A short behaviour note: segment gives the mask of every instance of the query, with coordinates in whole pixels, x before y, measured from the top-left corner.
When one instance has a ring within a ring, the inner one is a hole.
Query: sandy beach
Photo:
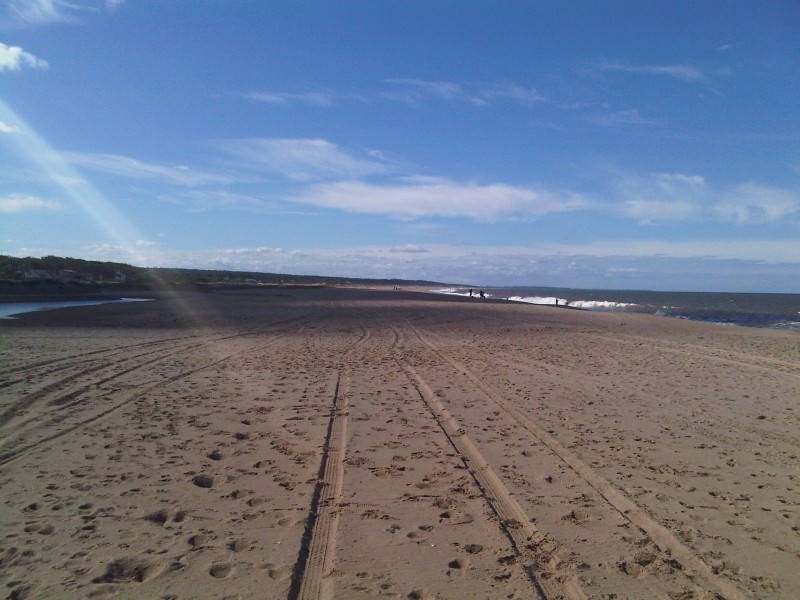
[[[334,288],[271,288],[166,294],[153,302],[105,305],[36,313],[0,324],[0,596],[9,598],[298,599],[410,598],[415,599],[631,599],[800,598],[800,336],[797,332],[716,326],[639,314],[602,313],[401,291]]]

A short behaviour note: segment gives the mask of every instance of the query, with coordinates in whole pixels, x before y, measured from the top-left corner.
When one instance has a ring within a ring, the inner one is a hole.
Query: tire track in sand
[[[739,368],[746,368],[764,372],[774,375],[778,374],[783,376],[800,377],[800,363],[785,361],[769,357],[756,357],[740,352],[728,351],[713,347],[694,344],[663,341],[656,342],[652,339],[641,336],[626,335],[627,339],[606,335],[590,333],[581,333],[580,335],[624,345],[635,346],[647,345],[651,349],[657,349],[662,352],[666,352],[681,356],[685,359],[700,362],[709,360]],[[756,360],[762,364],[756,364]]]
[[[161,339],[92,351],[48,361],[43,361],[14,369],[11,371],[23,371],[25,377],[0,383],[0,388],[23,384],[27,385],[27,379],[34,377],[42,377],[62,371],[74,370],[70,374],[40,386],[23,395],[15,402],[3,407],[0,416],[0,430],[4,427],[15,417],[25,412],[42,398],[53,395],[57,396],[52,402],[62,404],[79,395],[88,389],[115,379],[142,367],[167,358],[181,351],[213,346],[227,340],[243,338],[261,333],[265,328],[253,328],[236,333],[210,336],[198,335]],[[113,373],[107,377],[89,381],[86,376],[109,370]],[[159,354],[155,359],[136,363],[136,359]],[[130,349],[149,349],[134,355],[127,355]],[[64,391],[65,386],[79,380],[79,386]],[[131,362],[135,363],[133,367],[119,370],[120,367]],[[48,368],[37,373],[36,368],[43,365]],[[120,355],[119,360],[110,360]]]
[[[678,539],[669,529],[657,522],[627,496],[590,467],[573,452],[558,442],[554,437],[501,397],[467,368],[442,352],[409,322],[408,326],[429,349],[471,382],[504,411],[545,445],[602,496],[626,519],[641,530],[664,552],[680,563],[685,573],[694,579],[699,580],[717,591],[721,598],[728,600],[743,600],[745,596],[733,583],[714,574],[711,568],[695,553]]]
[[[396,360],[412,381],[420,396],[473,477],[486,501],[499,519],[503,530],[512,543],[535,590],[537,597],[543,600],[583,600],[587,598],[575,578],[559,576],[554,569],[560,561],[556,553],[556,545],[537,529],[454,417],[413,367],[396,354]],[[396,335],[401,338],[400,332],[395,331]],[[417,333],[409,323],[410,328]]]
[[[81,398],[69,397],[69,402],[59,406],[59,411],[42,415],[35,419],[29,419],[24,423],[31,426],[21,429],[17,428],[10,434],[4,437],[0,443],[0,466],[13,462],[44,444],[59,438],[85,426],[95,423],[151,392],[186,378],[198,372],[214,367],[232,359],[251,352],[251,349],[231,353],[192,369],[175,374],[163,379],[142,382],[125,391],[113,393],[114,403],[106,408],[50,434],[45,435],[31,442],[29,439],[36,427],[49,427],[55,424],[61,424],[65,419],[62,411],[78,407],[81,413],[88,412]],[[281,331],[259,348],[263,350],[277,343],[289,333]],[[173,353],[148,362],[155,363],[174,354],[187,351],[195,346],[187,346]],[[48,422],[42,417],[49,417]],[[302,326],[296,331],[302,331]],[[94,384],[85,387],[91,388]],[[143,364],[136,367],[141,368]]]
[[[0,436],[0,440],[4,440],[10,435],[15,435],[20,428],[40,420],[49,413],[40,411],[23,421],[12,422],[16,418],[25,414],[42,401],[60,410],[74,406],[86,392],[153,364],[157,364],[180,354],[203,348],[213,348],[221,342],[233,339],[239,339],[265,333],[275,333],[279,335],[288,329],[287,323],[296,322],[308,322],[308,318],[301,319],[289,319],[269,328],[250,329],[238,333],[219,336],[192,336],[188,343],[174,344],[170,347],[153,349],[133,355],[123,356],[117,361],[108,363],[108,358],[124,351],[118,347],[107,351],[112,353],[89,361],[78,360],[56,370],[64,370],[90,362],[103,361],[89,367],[81,368],[66,376],[46,384],[24,395],[5,406],[0,414],[0,431],[13,426],[13,432]],[[174,337],[163,341],[134,344],[123,348],[137,348],[143,346],[161,345],[174,341]],[[138,385],[144,385],[150,382],[142,382]],[[68,386],[78,381],[77,385]]]
[[[335,547],[344,478],[344,464],[347,448],[347,436],[348,398],[351,378],[350,369],[346,362],[348,356],[371,336],[369,330],[365,329],[360,338],[343,353],[341,366],[338,371],[332,407],[319,477],[313,497],[310,514],[300,552],[294,570],[294,577],[289,596],[290,600],[322,600],[332,597],[332,582],[326,578],[333,569],[335,558]]]

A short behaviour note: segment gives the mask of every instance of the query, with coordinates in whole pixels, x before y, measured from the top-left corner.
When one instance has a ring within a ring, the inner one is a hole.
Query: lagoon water
[[[83,300],[40,302],[20,302],[0,303],[0,319],[13,319],[17,315],[32,312],[82,306],[90,306],[102,304],[133,302],[148,301],[152,299],[132,298],[122,298],[111,300]]]

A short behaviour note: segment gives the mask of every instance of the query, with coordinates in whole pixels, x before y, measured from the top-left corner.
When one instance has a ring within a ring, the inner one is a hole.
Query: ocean
[[[674,292],[639,291],[633,290],[600,290],[534,287],[510,287],[506,288],[483,288],[486,297],[536,304],[553,305],[557,304],[588,310],[637,312],[724,325],[796,330],[800,332],[800,294],[753,293]],[[468,296],[470,289],[460,287],[435,290],[440,293]],[[473,287],[475,297],[480,290]]]

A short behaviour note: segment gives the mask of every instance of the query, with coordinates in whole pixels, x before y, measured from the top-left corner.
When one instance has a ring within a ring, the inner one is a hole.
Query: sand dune
[[[33,314],[0,324],[0,498],[2,502],[1,582],[9,598],[415,598],[681,598],[800,598],[799,448],[800,340],[798,333],[714,326],[643,315],[600,313],[465,299],[402,291],[298,288],[164,296],[157,302],[102,306]]]

